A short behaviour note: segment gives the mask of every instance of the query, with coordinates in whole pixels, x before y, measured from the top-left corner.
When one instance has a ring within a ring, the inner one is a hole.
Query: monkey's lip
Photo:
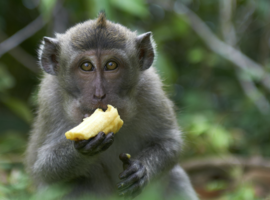
[[[107,105],[100,104],[96,106],[95,106],[93,111],[90,113],[92,114],[88,113],[84,114],[83,118],[85,118],[89,117],[94,113],[96,109],[101,109],[105,112],[107,109]]]
[[[95,106],[95,110],[99,108],[103,110],[104,111],[108,110],[107,109],[107,104],[100,104],[102,103],[98,104],[99,105]]]

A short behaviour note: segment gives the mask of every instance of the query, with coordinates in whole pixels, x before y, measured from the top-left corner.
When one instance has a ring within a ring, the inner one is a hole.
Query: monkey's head
[[[151,32],[139,35],[120,25],[106,20],[105,14],[101,12],[97,19],[84,22],[73,27],[68,30],[63,34],[56,34],[56,38],[44,37],[39,54],[40,64],[43,70],[55,79],[57,84],[60,85],[64,108],[70,117],[76,115],[78,119],[74,120],[81,120],[85,114],[90,114],[97,108],[107,109],[107,103],[115,106],[124,117],[126,110],[131,109],[137,85],[142,73],[152,65],[154,58],[154,45],[151,39]]]

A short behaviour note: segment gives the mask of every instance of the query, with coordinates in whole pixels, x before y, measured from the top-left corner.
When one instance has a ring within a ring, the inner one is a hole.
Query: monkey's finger
[[[132,185],[128,188],[124,190],[123,189],[120,193],[120,196],[130,196],[134,198],[136,196],[140,193],[141,193],[142,190],[146,184],[147,183],[146,178],[144,179],[142,179],[138,181]]]
[[[99,134],[93,138],[91,139],[93,140],[89,140],[88,144],[86,144],[83,150],[83,152],[87,153],[87,152],[95,150],[98,146],[99,145],[102,143],[105,138],[105,136],[106,136],[104,132],[99,132],[101,133],[97,133]]]
[[[80,149],[84,147],[89,141],[90,140],[82,140],[78,141],[74,141],[74,146],[76,149]]]
[[[148,180],[147,176],[144,176],[143,179],[142,178],[139,182],[135,183],[138,187],[139,186],[136,190],[131,191],[130,197],[133,199],[134,198],[140,194],[143,190],[146,185],[147,185],[148,181]]]
[[[99,152],[100,151],[103,151],[109,148],[113,142],[114,140],[114,133],[111,132],[110,134],[109,132],[103,141],[98,147]]]
[[[74,143],[74,147],[77,149],[81,149],[82,148],[91,141],[92,141],[101,133],[103,132],[100,132],[96,137],[88,139],[89,140],[83,140],[75,141]]]
[[[111,132],[107,134],[103,142],[103,143],[107,143],[105,142],[109,140],[114,140],[114,134],[115,133]]]
[[[122,172],[119,174],[119,178],[122,179],[123,179],[132,174],[135,173],[143,167],[137,162],[135,161],[131,163],[128,168],[127,168]]]
[[[131,162],[130,158],[131,158],[130,154],[126,153],[122,153],[119,155],[119,159],[124,163],[122,164],[131,164]]]
[[[129,187],[136,182],[137,182],[142,179],[143,176],[144,178],[145,174],[145,168],[141,168],[141,169],[127,178],[123,181],[117,184],[117,186],[119,190],[123,190]]]

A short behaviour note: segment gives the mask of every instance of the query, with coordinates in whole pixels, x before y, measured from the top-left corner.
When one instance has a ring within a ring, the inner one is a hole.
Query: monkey
[[[179,165],[178,160],[182,144],[181,132],[178,126],[173,103],[169,99],[164,91],[162,82],[153,65],[156,54],[156,47],[151,31],[140,35],[119,24],[107,20],[104,12],[100,12],[97,18],[80,23],[72,27],[62,34],[56,33],[54,38],[44,37],[39,52],[39,64],[44,73],[40,85],[38,96],[38,111],[31,132],[25,159],[26,168],[37,188],[44,188],[57,183],[64,183],[70,187],[68,194],[64,197],[78,199],[79,196],[90,195],[100,196],[117,194],[123,197],[135,197],[140,194],[147,185],[163,180],[167,180],[164,191],[171,194],[180,195],[185,200],[197,200],[198,198],[187,175]],[[120,116],[124,120],[124,125],[117,134],[111,133],[105,134],[101,132],[96,136],[87,140],[75,141],[67,140],[64,133],[79,124],[85,117],[89,116],[98,108],[106,110],[108,104],[112,105],[117,108]]]

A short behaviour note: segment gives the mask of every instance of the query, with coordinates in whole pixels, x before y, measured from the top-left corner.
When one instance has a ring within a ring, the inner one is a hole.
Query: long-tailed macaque
[[[175,115],[173,105],[162,89],[162,82],[152,66],[155,55],[155,45],[150,32],[139,35],[120,25],[107,20],[105,16],[101,11],[97,19],[78,24],[68,30],[63,34],[56,34],[55,38],[44,37],[39,53],[40,66],[45,71],[40,87],[38,98],[39,105],[36,119],[34,123],[27,151],[26,164],[28,170],[37,186],[42,187],[61,182],[70,186],[70,193],[64,197],[78,199],[78,196],[91,195],[111,195],[118,194],[125,197],[136,197],[146,185],[158,180],[169,180],[163,183],[166,192],[183,196],[183,200],[197,200],[196,195],[187,176],[181,167],[177,164],[181,145],[181,135]],[[82,122],[83,118],[90,115],[98,108],[106,109],[108,104],[112,105],[118,109],[119,114],[124,121],[124,125],[117,134],[112,133],[106,134],[100,132],[95,138],[74,142],[65,138],[65,132]],[[126,153],[131,154],[130,159]]]

